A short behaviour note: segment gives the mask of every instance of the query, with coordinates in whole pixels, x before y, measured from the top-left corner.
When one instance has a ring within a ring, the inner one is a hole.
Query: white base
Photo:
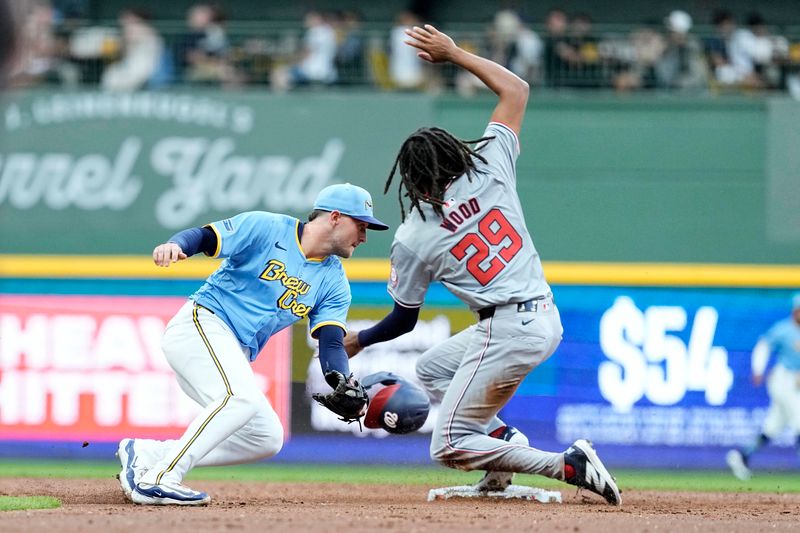
[[[439,488],[430,490],[428,496],[428,501],[440,500],[444,500],[452,498],[490,498],[534,500],[543,503],[562,503],[561,491],[549,491],[539,488],[516,485],[511,485],[502,491],[494,491],[482,492],[477,490],[475,486],[467,485]]]

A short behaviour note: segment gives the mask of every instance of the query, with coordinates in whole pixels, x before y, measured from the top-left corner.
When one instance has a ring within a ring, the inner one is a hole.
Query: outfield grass
[[[9,496],[0,496],[0,511],[24,510],[29,509],[46,509],[57,508],[61,506],[60,502],[57,498],[42,496],[19,497]]]
[[[200,468],[191,472],[189,479],[205,480],[272,482],[360,483],[369,484],[409,484],[435,487],[475,483],[480,477],[480,472],[467,473],[433,466],[425,467],[346,465],[290,465],[275,463],[260,463],[230,467]],[[800,476],[795,472],[757,472],[749,482],[738,481],[728,471],[618,470],[614,471],[621,489],[677,491],[728,492],[800,493]],[[111,478],[120,471],[116,462],[60,462],[40,460],[0,460],[0,477]],[[518,475],[514,483],[549,488],[565,487],[562,483],[538,476]]]

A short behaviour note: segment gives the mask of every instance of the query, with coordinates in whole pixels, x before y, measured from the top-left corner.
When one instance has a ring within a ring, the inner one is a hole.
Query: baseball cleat
[[[569,466],[573,471],[571,475],[565,482],[591,491],[601,496],[610,504],[620,506],[623,501],[615,480],[610,474],[601,461],[589,441],[581,439],[574,442],[570,448],[564,453],[565,471],[565,477]]]
[[[121,468],[121,472],[116,476],[120,483],[121,488],[127,499],[131,501],[131,495],[135,487],[135,467],[136,457],[134,449],[134,439],[126,439],[120,441],[116,455],[120,462]]]
[[[481,492],[492,492],[503,491],[512,484],[514,472],[487,471],[484,476],[474,487]],[[490,434],[490,436],[507,441],[510,443],[528,446],[529,442],[526,436],[513,426],[503,426]]]
[[[738,450],[734,449],[729,451],[726,455],[726,462],[735,477],[742,481],[747,481],[751,478],[752,474],[745,461],[743,454]]]
[[[131,495],[132,501],[137,504],[146,505],[206,505],[210,503],[210,498],[207,493],[193,490],[181,484],[165,483],[156,485],[145,483],[137,483]]]

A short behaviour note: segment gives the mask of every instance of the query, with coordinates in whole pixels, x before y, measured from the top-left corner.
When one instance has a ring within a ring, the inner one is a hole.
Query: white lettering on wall
[[[9,133],[31,125],[44,126],[82,121],[107,120],[152,120],[226,130],[239,134],[246,134],[254,128],[255,114],[252,107],[215,99],[188,95],[141,91],[133,93],[69,93],[49,95],[35,98],[28,104],[12,103],[6,106],[2,124]]]
[[[601,394],[619,411],[628,412],[636,402],[645,397],[655,405],[673,405],[681,401],[688,391],[703,391],[708,405],[723,405],[733,384],[733,374],[728,365],[728,354],[725,348],[712,345],[718,317],[717,311],[711,307],[700,307],[695,316],[688,343],[674,334],[686,329],[688,317],[685,308],[677,306],[652,306],[642,312],[629,297],[622,296],[616,299],[612,307],[603,314],[600,323],[600,345],[608,360],[600,364],[598,370],[598,383]]]
[[[293,163],[290,158],[283,156],[250,157],[233,155],[236,143],[230,138],[217,139],[169,137],[159,141],[151,152],[151,165],[156,173],[172,180],[173,187],[161,195],[156,204],[156,218],[165,228],[183,228],[210,208],[221,211],[241,211],[253,209],[259,202],[271,211],[304,210],[311,207],[318,192],[332,181],[345,149],[342,139],[330,139],[324,146],[320,156],[310,156]]]
[[[160,349],[160,340],[165,327],[164,319],[154,316],[109,315],[101,318],[88,314],[32,314],[23,319],[13,313],[0,313],[0,424],[38,425],[47,422],[49,405],[49,420],[56,425],[71,426],[79,421],[81,396],[93,397],[95,424],[105,427],[114,427],[126,421],[122,406],[127,405],[127,422],[155,427],[181,426],[190,423],[198,408],[180,389]],[[172,410],[162,408],[166,399],[180,408]]]
[[[89,153],[79,156],[60,153],[37,154],[22,152],[0,155],[0,206],[4,203],[22,211],[42,204],[57,211],[71,207],[83,210],[124,210],[131,206],[141,194],[144,181],[133,170],[149,163],[148,176],[159,176],[167,180],[171,186],[156,199],[154,216],[162,226],[172,229],[184,228],[209,210],[230,212],[251,210],[262,206],[270,211],[306,211],[310,209],[317,194],[324,187],[334,182],[337,170],[345,151],[345,144],[340,138],[331,138],[323,145],[321,153],[294,160],[284,155],[250,156],[236,154],[236,141],[228,137],[212,139],[204,137],[168,137],[158,140],[149,152],[149,157],[142,157],[143,143],[139,137],[131,136],[123,140],[113,158],[101,153]]]
[[[95,210],[103,208],[118,210],[127,208],[137,199],[142,187],[142,180],[132,174],[133,166],[141,150],[142,142],[138,137],[129,137],[122,142],[119,150],[113,160],[102,154],[88,154],[75,158],[71,155],[50,153],[42,155],[26,153],[11,153],[0,159],[0,204],[5,202],[18,209],[28,209],[42,202],[53,210],[73,206],[85,210]]]

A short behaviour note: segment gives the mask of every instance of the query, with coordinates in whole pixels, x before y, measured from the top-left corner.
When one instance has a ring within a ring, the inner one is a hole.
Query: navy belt
[[[517,308],[517,312],[536,312],[538,309],[539,302],[547,298],[551,297],[551,293],[546,295],[542,295],[527,301],[516,303]],[[503,307],[503,305],[496,305],[483,308],[478,310],[478,316],[481,321],[494,316],[497,307]],[[509,305],[514,305],[514,303],[510,303]]]

